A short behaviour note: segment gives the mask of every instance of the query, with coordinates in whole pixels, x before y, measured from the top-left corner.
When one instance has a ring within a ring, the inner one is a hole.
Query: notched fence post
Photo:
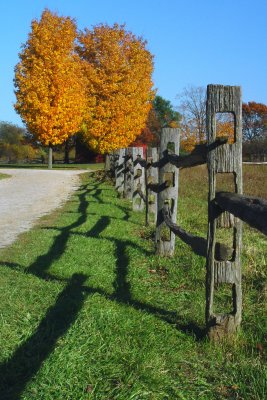
[[[147,189],[146,220],[146,225],[155,225],[157,218],[157,207],[158,197],[156,193],[150,189],[150,185],[154,185],[158,184],[158,168],[153,167],[152,164],[158,161],[158,149],[155,147],[151,148],[147,148],[147,152],[146,156],[147,166],[145,173],[146,173],[146,185]]]
[[[132,147],[133,165],[133,210],[136,211],[143,211],[144,209],[146,197],[145,180],[145,170],[143,166],[142,167],[140,163],[138,163],[138,158],[143,160],[143,157],[144,151],[142,147]]]
[[[166,224],[164,221],[163,210],[168,206],[170,217],[173,222],[176,222],[177,214],[178,190],[178,179],[179,169],[167,162],[165,165],[159,168],[159,187],[164,188],[158,194],[158,205],[156,231],[156,246],[158,254],[164,256],[171,256],[174,254],[175,242],[175,235]],[[169,128],[162,129],[159,156],[160,161],[162,158],[167,157],[168,152],[172,152],[178,155],[179,151],[180,133],[179,129]]]
[[[208,85],[207,90],[207,97],[206,110],[208,145],[212,144],[216,139],[216,113],[234,113],[234,120],[235,138],[233,144],[225,144],[210,151],[208,155],[209,188],[208,207],[208,240],[206,270],[206,321],[209,337],[213,340],[220,340],[235,333],[241,322],[242,295],[241,288],[241,263],[240,258],[242,235],[242,224],[240,220],[232,215],[224,212],[223,218],[215,203],[216,189],[216,174],[220,174],[231,173],[234,183],[235,193],[242,194],[242,115],[241,88],[234,86]],[[220,228],[224,228],[222,234],[227,232],[231,227],[233,231],[232,244],[233,251],[229,260],[223,261],[216,261],[215,255],[216,231]],[[229,290],[228,296],[230,301],[229,305],[224,304],[226,290]],[[229,306],[228,310],[225,308]]]
[[[125,149],[125,169],[124,188],[124,197],[129,200],[133,200],[133,181],[134,177],[133,162],[133,148],[130,147]]]
[[[119,196],[123,197],[124,191],[124,180],[125,170],[124,172],[125,166],[125,149],[119,149],[114,153],[115,173],[115,187],[118,192]]]

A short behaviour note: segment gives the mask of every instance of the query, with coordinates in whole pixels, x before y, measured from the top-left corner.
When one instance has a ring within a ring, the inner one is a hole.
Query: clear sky
[[[187,85],[202,86],[210,84],[241,85],[243,93],[243,102],[254,101],[267,104],[267,0],[110,0],[0,0],[0,11],[1,21],[0,25],[1,51],[0,76],[0,121],[7,121],[21,125],[21,120],[12,107],[15,101],[13,82],[14,68],[17,62],[21,44],[26,42],[32,19],[39,19],[45,7],[63,16],[69,16],[75,19],[80,30],[101,23],[107,23],[111,25],[115,22],[121,24],[125,23],[127,29],[147,40],[149,49],[154,56],[154,83],[159,95],[171,101],[174,106],[178,105],[177,95]]]

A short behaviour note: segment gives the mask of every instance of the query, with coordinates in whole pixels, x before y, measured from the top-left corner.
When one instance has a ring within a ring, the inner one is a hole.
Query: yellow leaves
[[[153,57],[146,48],[146,42],[125,30],[123,26],[116,24],[112,27],[101,25],[94,27],[92,31],[86,29],[79,37],[79,46],[75,48],[76,26],[73,20],[53,14],[49,10],[45,10],[42,15],[40,21],[34,20],[28,39],[20,54],[20,60],[15,70],[15,84],[17,101],[15,105],[15,109],[26,123],[29,130],[45,145],[62,143],[71,135],[82,129],[86,139],[91,147],[102,153],[121,147],[127,147],[140,133],[145,126],[148,114],[154,94],[152,87]]]
[[[15,69],[15,82],[17,102],[15,108],[25,122],[29,130],[45,145],[54,145],[63,143],[69,136],[77,132],[80,128],[84,119],[85,111],[89,107],[85,89],[86,83],[79,58],[74,55],[74,42],[76,35],[76,24],[69,18],[64,18],[45,10],[40,21],[33,21],[32,30],[20,56],[20,61]]]
[[[144,127],[154,94],[152,87],[153,83],[151,77],[153,69],[152,55],[145,49],[145,42],[135,37],[132,33],[125,31],[124,27],[116,24],[112,27],[103,24],[96,27],[91,31],[86,30],[79,37],[78,53],[86,65],[84,69],[87,79],[87,91],[89,97],[94,95],[96,104],[91,122],[87,126],[86,138],[90,146],[102,153],[108,152],[121,147],[127,147],[140,133]]]

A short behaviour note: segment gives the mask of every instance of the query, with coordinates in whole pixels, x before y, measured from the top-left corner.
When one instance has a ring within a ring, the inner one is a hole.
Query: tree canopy
[[[146,125],[142,132],[136,139],[132,145],[136,146],[144,144],[148,144],[154,146],[158,144],[160,140],[160,136],[162,128],[167,127],[176,127],[180,126],[181,115],[179,112],[175,111],[173,106],[170,101],[165,99],[157,94],[152,103],[152,107],[149,112],[147,118]]]
[[[261,103],[257,103],[253,101],[247,103],[243,103],[242,109],[243,129],[243,136],[244,140],[251,141],[262,139],[266,138],[267,134],[267,105]]]
[[[153,66],[153,57],[146,48],[146,43],[142,38],[138,38],[130,32],[126,31],[124,26],[116,24],[112,26],[101,24],[91,30],[87,29],[78,36],[79,44],[77,48],[78,54],[84,62],[83,66],[87,81],[87,96],[95,99],[95,105],[92,112],[90,108],[88,112],[89,119],[86,124],[84,135],[91,148],[103,153],[119,148],[128,146],[141,132],[145,125],[154,95],[152,78]]]
[[[23,45],[21,53],[19,54],[20,60],[15,69],[15,90],[17,101],[15,105],[16,111],[20,114],[28,129],[42,144],[51,146],[61,144],[69,137],[81,128],[86,108],[88,112],[88,98],[85,91],[85,82],[79,58],[74,54],[76,33],[76,23],[68,17],[61,17],[46,9],[42,14],[40,21],[32,20],[31,29],[27,42]]]

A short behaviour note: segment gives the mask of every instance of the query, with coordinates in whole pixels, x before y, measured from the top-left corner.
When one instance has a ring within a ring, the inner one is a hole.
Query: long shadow
[[[135,247],[144,254],[151,255],[151,253],[129,240],[120,240],[110,237],[105,237],[105,240],[109,240],[115,244],[116,268],[116,277],[113,283],[114,292],[111,296],[101,289],[82,286],[87,276],[74,274],[70,280],[60,278],[47,272],[52,262],[60,257],[64,252],[68,239],[72,234],[101,239],[100,235],[110,223],[110,216],[102,216],[86,234],[71,231],[86,222],[88,203],[86,196],[89,192],[94,197],[98,197],[100,192],[91,193],[98,185],[88,189],[88,185],[81,187],[83,191],[79,196],[80,203],[78,210],[80,216],[75,222],[61,229],[55,228],[60,231],[49,251],[40,257],[28,268],[26,272],[45,280],[53,280],[67,283],[66,287],[59,296],[54,306],[50,308],[34,334],[24,344],[20,346],[11,359],[0,366],[0,376],[2,380],[4,389],[1,399],[17,400],[24,389],[27,382],[36,374],[42,363],[54,349],[57,339],[67,331],[75,319],[84,302],[83,291],[89,295],[97,293],[109,300],[117,302],[151,314],[164,321],[176,326],[177,329],[185,333],[192,335],[198,340],[202,339],[205,335],[205,330],[200,329],[194,322],[181,323],[182,318],[175,312],[166,310],[132,299],[131,292],[131,286],[127,279],[129,262],[127,247]],[[25,272],[22,266],[14,263],[2,263],[0,265],[4,265],[10,268]]]
[[[131,286],[127,279],[128,272],[129,258],[126,252],[127,248],[127,241],[126,243],[122,241],[118,240],[114,240],[116,247],[115,253],[116,261],[116,278],[114,282],[113,281],[113,286],[115,290],[113,296],[116,301],[128,303],[131,299]]]
[[[16,350],[11,359],[0,365],[0,374],[1,380],[0,387],[2,400],[18,400],[28,381],[37,373],[43,362],[53,351],[59,338],[66,333],[75,320],[84,302],[85,298],[82,290],[83,284],[87,277],[80,274],[74,274],[67,285],[57,298],[55,305],[49,308],[45,316],[32,336]]]
[[[101,184],[96,184],[95,186],[94,184],[95,193],[92,193],[91,196],[95,199],[97,203],[104,204],[110,204],[106,202],[105,202],[101,199],[100,194],[102,193],[102,189],[100,189],[97,187]],[[125,214],[122,220],[127,221],[130,219],[130,212],[127,207],[124,207],[118,204],[116,204],[115,207],[120,210]]]
[[[99,238],[100,232],[101,234],[110,223],[110,217],[108,216],[102,216],[95,224],[84,236],[89,237],[95,238]],[[80,234],[79,232],[78,234]],[[83,235],[82,233],[81,235]]]
[[[28,268],[28,272],[43,278],[47,278],[47,271],[54,261],[58,260],[63,254],[64,252],[72,230],[80,226],[86,222],[87,214],[87,209],[89,204],[87,200],[86,201],[86,196],[89,191],[87,186],[82,187],[83,192],[78,195],[79,203],[78,212],[80,215],[76,221],[69,225],[61,229],[59,229],[60,233],[55,239],[52,245],[46,254],[39,256],[33,264]]]

